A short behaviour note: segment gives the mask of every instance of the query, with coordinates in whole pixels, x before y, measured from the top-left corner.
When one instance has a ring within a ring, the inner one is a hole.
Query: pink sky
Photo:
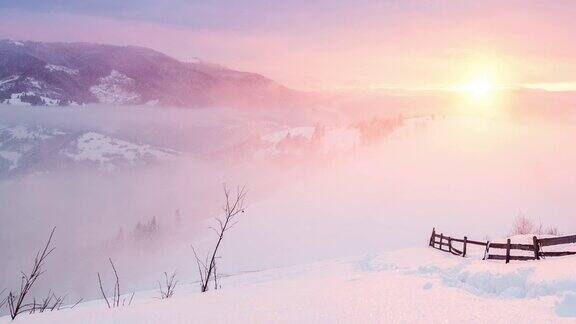
[[[576,81],[576,45],[574,41],[576,3],[569,1],[486,1],[480,2],[431,0],[425,6],[420,2],[408,1],[409,5],[387,3],[381,6],[372,1],[363,1],[331,6],[329,12],[323,7],[316,10],[298,11],[291,7],[286,9],[287,13],[270,12],[271,20],[257,20],[249,24],[242,20],[228,22],[221,26],[203,25],[195,26],[179,23],[170,23],[170,15],[162,15],[163,21],[133,17],[114,17],[109,15],[59,10],[37,11],[12,8],[0,10],[0,38],[52,41],[84,41],[104,43],[140,45],[159,50],[182,60],[198,57],[239,69],[261,73],[296,89],[348,89],[401,88],[416,89],[439,88],[464,82],[485,70],[490,71],[503,86],[543,85],[556,84],[571,85]]]

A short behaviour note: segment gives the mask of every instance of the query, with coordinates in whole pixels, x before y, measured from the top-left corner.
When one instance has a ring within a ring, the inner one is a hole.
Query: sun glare
[[[494,67],[486,67],[482,69],[477,69],[476,73],[471,73],[468,79],[462,80],[460,84],[452,88],[457,92],[462,99],[460,106],[462,110],[468,113],[472,112],[484,114],[492,114],[499,113],[502,108],[502,80],[496,77],[496,72]]]
[[[463,88],[473,99],[480,100],[484,101],[489,99],[493,96],[495,89],[494,85],[491,79],[487,75],[483,75],[474,79]]]
[[[506,85],[510,84],[510,65],[505,59],[495,54],[480,54],[471,56],[463,62],[459,62],[460,69],[458,78],[452,89],[453,91],[457,92],[460,99],[462,108],[469,112],[476,111],[484,113],[493,112],[502,108],[501,104],[505,93],[502,91],[507,89]]]

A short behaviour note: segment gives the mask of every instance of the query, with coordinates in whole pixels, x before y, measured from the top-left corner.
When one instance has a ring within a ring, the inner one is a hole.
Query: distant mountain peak
[[[84,43],[52,43],[25,41],[1,40],[0,45],[0,103],[7,104],[34,105],[68,105],[98,103],[109,104],[136,104],[155,103],[165,105],[189,107],[210,106],[272,106],[285,103],[297,97],[297,92],[284,87],[265,77],[254,73],[236,71],[214,63],[209,63],[194,57],[186,62],[182,62],[154,50],[136,46],[121,46]]]

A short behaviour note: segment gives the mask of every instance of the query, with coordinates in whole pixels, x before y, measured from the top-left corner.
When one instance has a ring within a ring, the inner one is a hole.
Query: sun
[[[488,75],[484,74],[476,77],[463,87],[464,92],[465,92],[473,99],[477,101],[488,101],[492,99],[494,95],[496,89],[494,83]]]
[[[507,89],[503,86],[502,79],[497,78],[497,74],[494,68],[487,67],[476,69],[475,73],[470,73],[466,79],[463,79],[451,89],[458,94],[458,109],[466,113],[490,114],[489,115],[502,113],[503,105],[506,96],[503,90]]]

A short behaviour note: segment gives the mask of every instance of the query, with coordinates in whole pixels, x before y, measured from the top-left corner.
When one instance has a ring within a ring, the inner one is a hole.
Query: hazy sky
[[[129,0],[34,0],[24,1],[0,0],[0,38],[57,41],[86,41],[106,43],[143,45],[162,51],[183,60],[196,57],[224,64],[234,68],[258,72],[298,89],[385,88],[434,88],[461,83],[479,74],[490,74],[495,81],[505,86],[529,84],[571,86],[576,80],[576,44],[574,40],[576,2],[568,0],[509,1],[425,0],[360,0],[280,1],[246,0],[241,1]]]

